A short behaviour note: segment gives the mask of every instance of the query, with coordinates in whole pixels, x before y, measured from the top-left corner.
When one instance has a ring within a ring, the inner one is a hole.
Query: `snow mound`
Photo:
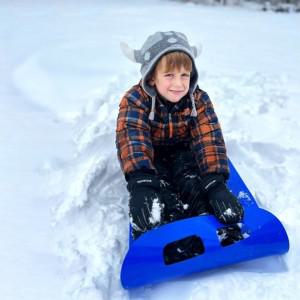
[[[52,170],[51,185],[54,192],[52,196],[56,203],[54,211],[54,223],[57,234],[57,252],[67,264],[70,272],[70,277],[67,284],[67,292],[79,299],[127,299],[127,292],[123,291],[120,285],[119,276],[122,259],[124,257],[128,242],[127,191],[117,158],[115,143],[115,128],[119,101],[125,90],[124,86],[115,80],[103,95],[88,104],[74,126],[75,139],[77,150],[73,158],[69,164]]]

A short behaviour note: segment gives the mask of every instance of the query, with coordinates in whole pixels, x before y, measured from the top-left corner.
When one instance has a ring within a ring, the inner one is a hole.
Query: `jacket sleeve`
[[[132,92],[128,92],[122,99],[119,108],[119,112],[117,120],[116,139],[116,143],[118,158],[123,172],[125,176],[137,170],[143,170],[155,172],[155,168],[153,164],[153,149],[151,139],[150,127],[148,123],[148,109],[141,99],[141,95],[136,91]]]
[[[212,173],[223,174],[226,180],[229,178],[229,169],[225,143],[219,122],[208,94],[202,91],[195,96],[195,101],[197,109],[197,118],[191,118],[191,135],[192,141],[191,145],[198,165],[200,169],[201,175],[205,176]]]

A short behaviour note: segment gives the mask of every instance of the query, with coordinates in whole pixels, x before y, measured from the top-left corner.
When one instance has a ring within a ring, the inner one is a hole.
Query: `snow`
[[[150,217],[149,220],[151,225],[152,224],[159,224],[161,221],[161,205],[158,198],[155,198],[153,201]]]
[[[2,0],[0,6],[0,91],[1,95],[0,116],[0,187],[2,199],[0,203],[1,236],[0,251],[1,273],[0,297],[5,300],[28,299],[83,299],[87,300],[112,299],[232,299],[298,299],[300,295],[299,281],[300,207],[298,196],[300,160],[299,82],[300,38],[298,14],[276,14],[235,7],[213,7],[159,0],[147,1],[79,1],[14,1]],[[124,41],[134,48],[139,48],[147,36],[159,30],[175,30],[184,32],[195,45],[203,45],[203,52],[197,60],[200,86],[211,96],[222,126],[230,157],[261,206],[271,211],[282,221],[290,238],[291,248],[288,254],[239,264],[128,292],[121,288],[119,280],[120,267],[127,248],[128,237],[127,193],[124,179],[118,163],[115,147],[115,128],[119,101],[124,92],[139,80],[139,67],[121,54],[119,43]]]
[[[235,214],[229,207],[224,213],[225,216],[230,216],[235,215]]]

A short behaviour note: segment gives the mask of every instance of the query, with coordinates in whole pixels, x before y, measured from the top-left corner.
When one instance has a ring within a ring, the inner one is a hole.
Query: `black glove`
[[[194,174],[191,176],[182,177],[182,179],[178,180],[177,185],[181,194],[182,202],[188,205],[187,210],[188,215],[191,216],[195,216],[207,213],[208,211],[208,207],[204,192],[203,191],[201,184],[198,177],[197,178]]]
[[[208,175],[203,178],[203,187],[207,194],[209,203],[215,215],[219,220],[221,222],[227,224],[232,224],[240,222],[243,218],[244,212],[243,208],[239,201],[228,189],[225,183],[223,175],[219,174],[211,174],[213,175]]]
[[[138,174],[131,176],[128,182],[127,188],[130,193],[129,206],[129,212],[130,220],[132,225],[133,233],[133,237],[136,238],[146,231],[151,229],[160,224],[162,215],[162,210],[163,206],[159,194],[160,184],[158,179],[155,176],[155,175],[143,173],[138,173]]]

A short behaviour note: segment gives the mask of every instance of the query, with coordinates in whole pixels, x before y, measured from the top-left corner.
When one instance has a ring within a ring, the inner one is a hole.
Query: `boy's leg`
[[[160,192],[161,200],[164,206],[163,221],[162,223],[165,224],[177,220],[182,219],[184,216],[182,212],[184,210],[184,206],[180,198],[180,196],[173,184],[172,179],[170,164],[169,157],[170,153],[167,148],[161,148],[156,152],[158,156],[155,156],[154,163],[155,167],[158,172],[158,178],[160,182]]]
[[[174,185],[179,193],[185,208],[184,213],[184,217],[190,217],[209,213],[210,209],[203,191],[201,183],[200,173],[195,159],[192,153],[189,148],[181,149],[175,152],[172,156],[172,165],[171,163],[172,178]]]

